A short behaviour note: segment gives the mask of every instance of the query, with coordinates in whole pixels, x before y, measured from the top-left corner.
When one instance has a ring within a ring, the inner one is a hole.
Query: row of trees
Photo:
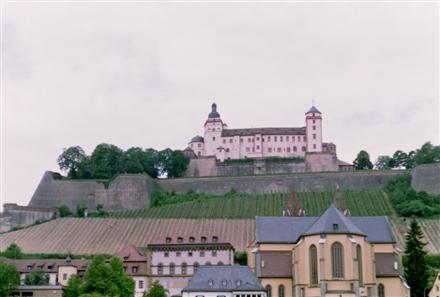
[[[392,156],[384,155],[379,156],[374,165],[371,161],[369,154],[364,150],[360,151],[357,156],[353,163],[354,168],[357,170],[373,169],[373,167],[378,170],[398,168],[401,169],[410,169],[417,165],[424,164],[436,163],[440,162],[440,146],[435,146],[428,142],[424,144],[423,143],[422,147],[414,151],[411,151],[407,153],[401,150],[397,150]]]
[[[80,146],[74,146],[64,149],[62,153],[57,160],[60,169],[66,172],[69,178],[83,178],[108,179],[117,174],[124,173],[146,173],[155,179],[159,176],[178,177],[182,176],[186,169],[190,159],[180,150],[172,150],[168,148],[161,151],[158,151],[151,148],[145,149],[138,147],[132,147],[125,151],[114,145],[102,143],[98,145],[89,157]]]

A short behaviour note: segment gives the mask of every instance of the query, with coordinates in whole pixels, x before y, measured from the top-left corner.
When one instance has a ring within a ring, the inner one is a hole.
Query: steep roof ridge
[[[333,203],[322,215],[318,217],[315,221],[302,235],[327,234],[355,234],[365,236],[367,235],[360,229],[348,218],[337,209]]]

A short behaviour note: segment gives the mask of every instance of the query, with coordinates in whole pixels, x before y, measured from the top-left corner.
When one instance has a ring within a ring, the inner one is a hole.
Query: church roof
[[[306,114],[311,113],[318,113],[322,114],[321,113],[315,106],[312,106],[306,113]]]
[[[208,118],[220,118],[220,114],[217,111],[217,107],[216,103],[213,103],[211,106],[212,109],[208,116]]]
[[[221,135],[222,137],[241,136],[252,136],[257,134],[266,135],[305,135],[306,131],[305,127],[274,127],[272,128],[254,128],[232,129],[223,129]]]
[[[333,205],[332,205],[304,232],[304,235],[323,234],[349,234],[366,235],[360,229],[343,214]]]
[[[396,241],[387,218],[378,216],[372,217],[346,217],[333,206],[332,206],[319,217],[256,217],[256,241],[260,243],[295,243],[299,241],[301,237],[305,235],[333,233],[366,235],[366,240],[371,243],[395,243]],[[333,230],[333,223],[338,224],[338,230]]]

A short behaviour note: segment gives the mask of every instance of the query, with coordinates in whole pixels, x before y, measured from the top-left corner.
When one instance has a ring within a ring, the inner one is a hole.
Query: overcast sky
[[[335,142],[340,159],[351,163],[361,149],[367,150],[374,161],[380,154],[391,154],[398,149],[406,151],[419,147],[427,140],[439,144],[439,27],[438,3],[234,3],[224,4],[192,3],[5,3],[3,14],[3,82],[1,163],[2,203],[11,202],[27,205],[45,170],[58,170],[56,159],[65,147],[81,145],[89,155],[96,145],[104,142],[114,144],[126,149],[132,146],[183,149],[192,136],[203,133],[203,126],[214,100],[223,119],[232,128],[275,126],[304,126],[304,112],[311,106],[312,99],[323,114],[323,137],[325,142]]]

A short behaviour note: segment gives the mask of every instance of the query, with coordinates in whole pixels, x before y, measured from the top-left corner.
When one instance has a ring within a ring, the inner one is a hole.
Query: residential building
[[[181,292],[199,266],[204,265],[221,266],[233,264],[233,259],[234,249],[230,243],[221,242],[220,238],[215,235],[197,237],[193,236],[187,237],[167,237],[152,244],[148,245],[147,259],[148,273],[150,277],[150,282],[159,281],[164,287],[168,289],[169,296],[180,296]]]
[[[35,286],[19,285],[16,291],[9,295],[12,297],[62,297],[63,295],[63,287],[59,285],[47,285]]]
[[[314,296],[363,297],[409,297],[409,289],[402,276],[402,267],[395,239],[386,217],[347,217],[332,204],[320,217],[256,217],[256,241],[250,248],[250,265],[267,290],[269,297],[310,297]]]
[[[182,297],[266,297],[266,291],[252,271],[248,266],[243,266],[235,265],[233,266],[200,266],[191,279],[189,283],[182,291]]]
[[[121,250],[117,255],[123,262],[125,271],[128,275],[132,277],[135,283],[135,297],[142,297],[145,291],[148,290],[147,264],[147,249],[143,248],[137,247],[130,245]]]

